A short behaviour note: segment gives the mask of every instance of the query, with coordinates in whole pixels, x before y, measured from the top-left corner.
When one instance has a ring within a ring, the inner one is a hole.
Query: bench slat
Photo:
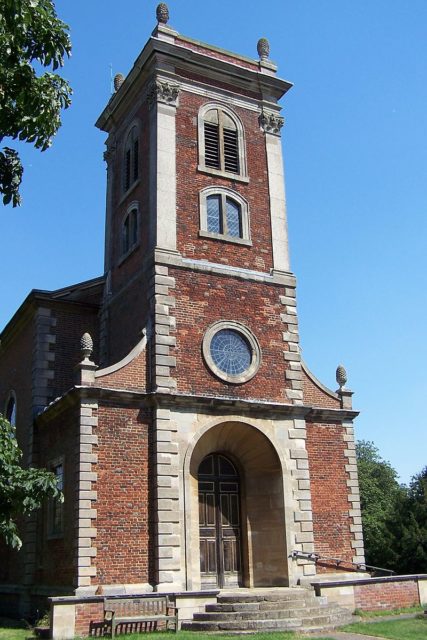
[[[170,621],[175,625],[175,633],[178,629],[178,608],[170,602],[169,597],[146,598],[104,598],[104,623],[111,625],[111,636],[114,638],[117,626],[124,624],[165,621],[167,628]]]

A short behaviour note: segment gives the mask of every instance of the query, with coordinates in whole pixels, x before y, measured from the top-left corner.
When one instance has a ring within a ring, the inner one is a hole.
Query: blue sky
[[[286,122],[283,133],[292,268],[297,277],[301,342],[305,361],[316,376],[335,390],[335,368],[341,361],[348,369],[349,385],[354,391],[354,406],[362,412],[356,423],[356,437],[375,441],[382,455],[397,469],[403,483],[427,464],[424,404],[427,394],[426,290],[427,234],[427,41],[427,1],[421,0],[272,0],[268,3],[238,0],[209,2],[174,0],[169,3],[172,26],[185,35],[255,58],[258,37],[269,38],[272,58],[279,66],[279,75],[296,84],[282,102]],[[102,159],[105,135],[92,126],[110,96],[110,71],[127,73],[155,25],[155,2],[98,0],[56,1],[57,12],[70,26],[74,53],[62,72],[74,88],[73,106],[63,116],[63,125],[51,149],[42,154],[22,146],[25,173],[22,191],[24,203],[20,209],[3,208],[0,217],[2,246],[0,327],[4,326],[32,288],[55,289],[103,273],[103,237],[106,169]]]

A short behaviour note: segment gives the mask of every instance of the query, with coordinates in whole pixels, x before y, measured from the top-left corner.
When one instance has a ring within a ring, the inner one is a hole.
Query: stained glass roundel
[[[212,359],[218,368],[225,373],[232,375],[237,375],[241,374],[249,368],[252,358],[251,348],[248,342],[242,334],[232,329],[222,329],[213,335],[210,345],[210,350]]]
[[[254,376],[260,364],[260,350],[256,338],[245,326],[235,322],[220,321],[211,326],[206,333],[203,342],[203,353],[207,364],[214,374],[227,382],[240,383],[245,382]]]

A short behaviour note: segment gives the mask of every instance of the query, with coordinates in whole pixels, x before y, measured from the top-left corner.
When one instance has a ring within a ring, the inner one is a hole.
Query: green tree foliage
[[[394,547],[397,555],[395,566],[397,572],[402,574],[413,573],[427,573],[427,466],[421,472],[413,477],[409,485],[406,495],[401,497],[397,502],[394,517],[390,520],[389,525],[395,540]]]
[[[70,56],[71,45],[66,24],[57,18],[53,0],[0,0],[0,142],[5,137],[31,143],[37,148],[44,151],[51,145],[53,138],[61,124],[60,115],[62,109],[70,105],[71,89],[68,82],[53,72],[63,65],[65,56]],[[19,191],[23,170],[18,153],[10,147],[4,147],[0,152],[0,191],[3,195],[3,203],[17,206],[21,202]],[[36,68],[45,72],[38,75]]]
[[[45,499],[50,498],[62,501],[63,497],[57,485],[57,480],[54,474],[42,469],[31,468],[23,469],[20,464],[22,453],[18,445],[14,428],[0,413],[0,535],[11,547],[20,548],[22,543],[18,533],[16,519],[20,516],[29,514],[40,507]]]
[[[397,480],[397,473],[390,464],[382,459],[374,443],[361,440],[356,445],[360,493],[366,562],[371,565],[393,569],[398,559],[394,536],[390,528],[390,522],[394,517],[397,501],[404,501],[406,492],[399,484]]]

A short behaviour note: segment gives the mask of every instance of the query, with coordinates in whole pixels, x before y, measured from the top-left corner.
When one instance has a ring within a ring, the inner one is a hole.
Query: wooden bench
[[[171,602],[168,596],[148,597],[128,597],[119,597],[105,598],[104,603],[104,625],[111,628],[111,638],[115,637],[118,625],[135,625],[139,623],[150,623],[165,622],[167,630],[171,622],[175,626],[175,633],[178,629],[178,610]]]

